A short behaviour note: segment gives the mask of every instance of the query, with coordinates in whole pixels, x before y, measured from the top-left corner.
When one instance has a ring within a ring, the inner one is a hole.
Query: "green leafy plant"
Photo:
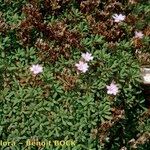
[[[108,1],[104,0],[58,0],[20,1],[0,0],[0,91],[0,142],[1,149],[22,149],[33,150],[37,149],[52,150],[119,150],[136,148],[140,150],[148,149],[149,131],[149,111],[148,107],[145,103],[144,96],[142,92],[140,72],[140,66],[149,63],[149,1],[119,1],[112,0]],[[48,143],[42,147],[37,144],[27,145],[28,140]],[[121,15],[122,19],[116,19],[113,15]],[[71,139],[73,143],[67,144],[65,143]],[[136,34],[141,32],[142,34],[139,38]],[[7,140],[12,145],[4,144]],[[142,137],[145,140],[141,141]]]

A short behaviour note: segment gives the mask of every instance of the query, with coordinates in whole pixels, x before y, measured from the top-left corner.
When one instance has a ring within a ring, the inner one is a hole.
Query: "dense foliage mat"
[[[149,107],[145,103],[144,95],[142,93],[140,70],[141,65],[150,65],[150,59],[149,39],[150,31],[150,4],[148,0],[132,0],[126,1],[108,0],[32,0],[0,0],[0,91],[0,145],[1,149],[6,150],[10,149],[15,150],[98,150],[124,150],[129,149],[148,150],[149,146],[148,142],[150,138],[150,114]]]

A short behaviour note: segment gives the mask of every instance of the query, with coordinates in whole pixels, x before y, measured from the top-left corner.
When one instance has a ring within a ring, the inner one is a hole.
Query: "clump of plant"
[[[53,0],[37,1],[33,0],[29,1],[9,1],[0,2],[1,6],[0,31],[0,58],[1,102],[0,109],[1,113],[0,120],[0,136],[3,141],[16,141],[16,144],[10,148],[24,149],[27,140],[49,141],[74,140],[76,145],[65,145],[63,146],[54,144],[41,147],[36,145],[28,146],[28,149],[38,149],[42,148],[46,150],[53,149],[62,149],[78,150],[89,149],[120,150],[134,148],[138,148],[143,150],[148,149],[149,131],[149,120],[147,119],[149,115],[148,107],[145,103],[144,96],[142,93],[140,71],[140,66],[144,64],[149,64],[149,27],[148,20],[149,8],[148,1],[141,2],[136,0],[124,2],[113,0],[106,1],[104,0]],[[6,146],[1,147],[4,149],[10,146]]]

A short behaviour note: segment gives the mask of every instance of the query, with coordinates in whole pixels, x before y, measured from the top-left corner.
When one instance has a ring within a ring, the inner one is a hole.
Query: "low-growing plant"
[[[145,150],[149,148],[150,131],[149,116],[149,107],[145,102],[142,91],[140,69],[141,65],[150,65],[149,36],[149,20],[150,8],[149,1],[129,0],[131,1],[101,0],[42,0],[20,1],[0,0],[0,60],[0,114],[0,147],[5,150],[9,149],[18,150],[24,149],[29,150],[41,149],[48,150],[119,150],[134,149]],[[47,144],[41,146],[42,141]],[[72,142],[67,144],[70,139]]]

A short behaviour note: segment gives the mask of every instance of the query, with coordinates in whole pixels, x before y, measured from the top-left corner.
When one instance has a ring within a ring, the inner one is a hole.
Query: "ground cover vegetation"
[[[150,51],[149,47],[150,39],[150,4],[148,0],[84,0],[0,0],[0,94],[0,131],[1,149],[6,150],[12,149],[13,150],[73,150],[126,150],[130,149],[149,150],[150,130],[150,115],[149,106],[146,102],[142,90],[140,68],[143,65],[150,65]],[[27,146],[26,141],[30,139],[40,141],[52,141],[52,144],[46,145],[34,145]],[[76,143],[72,145],[54,143],[55,140],[62,141],[72,140]],[[17,144],[1,144],[5,141],[15,141]]]

